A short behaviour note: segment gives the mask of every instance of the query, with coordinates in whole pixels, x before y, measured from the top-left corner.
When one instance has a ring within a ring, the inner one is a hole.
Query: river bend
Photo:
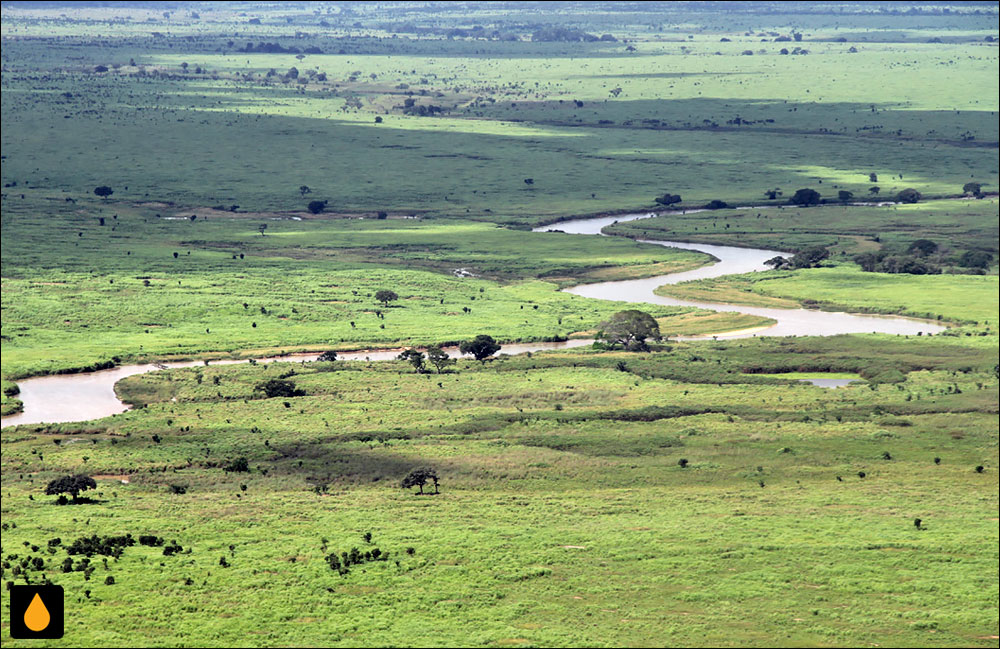
[[[782,309],[707,303],[656,295],[653,291],[659,286],[697,279],[765,270],[764,261],[778,255],[787,254],[780,251],[666,241],[640,240],[649,243],[704,252],[716,258],[718,262],[694,270],[642,279],[604,282],[570,287],[566,291],[580,296],[615,301],[705,308],[717,311],[739,312],[771,318],[777,324],[750,332],[736,332],[718,337],[813,335],[825,336],[848,333],[928,334],[944,330],[940,324],[894,316],[876,316],[801,309]],[[166,368],[188,367],[203,364],[197,361],[122,366],[96,372],[28,378],[18,382],[23,411],[0,420],[3,427],[21,424],[59,423],[102,418],[126,411],[128,407],[118,399],[114,391],[114,384],[125,377]],[[619,216],[570,220],[534,229],[535,233],[556,230],[572,234],[601,235],[603,228],[613,223],[651,217],[655,214],[635,214]],[[565,342],[509,344],[503,346],[502,352],[508,354],[577,347],[592,344],[592,340],[573,339]],[[395,358],[400,350],[378,350],[374,351],[338,352],[338,360],[381,361]],[[259,362],[316,360],[318,353],[259,358]],[[212,360],[213,365],[248,362],[244,360]],[[450,355],[459,355],[457,348],[445,348]]]

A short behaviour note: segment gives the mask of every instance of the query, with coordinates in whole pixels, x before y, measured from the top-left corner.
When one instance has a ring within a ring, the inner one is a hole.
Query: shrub
[[[223,467],[225,472],[249,472],[249,467],[247,457],[240,457],[233,460]]]

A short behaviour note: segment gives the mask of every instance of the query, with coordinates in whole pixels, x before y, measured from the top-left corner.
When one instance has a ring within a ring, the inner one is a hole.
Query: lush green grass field
[[[7,378],[83,366],[117,357],[121,360],[200,354],[443,343],[464,340],[484,331],[505,342],[551,339],[593,330],[620,307],[613,303],[588,300],[556,291],[567,284],[666,273],[699,266],[709,260],[707,255],[606,237],[575,237],[569,242],[472,221],[387,219],[277,220],[259,215],[209,214],[191,221],[189,212],[168,206],[110,204],[57,206],[41,221],[32,210],[11,210],[3,219],[3,373]],[[662,307],[653,310],[669,333],[686,335],[725,331],[758,325],[766,321],[746,316]],[[375,291],[393,289],[401,298],[386,309],[373,298]],[[456,270],[473,276],[455,277]]]
[[[895,314],[973,325],[966,333],[996,334],[998,323],[998,276],[954,275],[920,275],[867,273],[847,264],[833,267],[785,271],[771,271],[689,282],[657,288],[656,293],[699,300],[708,300],[773,307],[795,307],[801,304],[823,308],[861,312]]]
[[[0,598],[0,628],[5,646],[998,646],[998,318],[996,265],[985,275],[892,276],[858,271],[847,259],[858,252],[905,250],[915,239],[934,239],[947,269],[967,250],[997,253],[997,199],[952,200],[970,180],[995,193],[998,171],[997,9],[986,5],[918,6],[743,3],[739,16],[703,5],[584,3],[521,12],[499,4],[262,4],[242,2],[148,8],[3,4],[0,90],[3,413],[20,407],[13,379],[116,360],[243,357],[288,351],[429,345],[490,334],[504,343],[591,335],[620,305],[559,292],[571,284],[657,275],[704,265],[708,256],[631,241],[644,237],[794,250],[811,244],[830,247],[833,267],[735,277],[669,289],[712,300],[904,313],[962,324],[937,337],[849,336],[666,343],[645,354],[589,349],[458,362],[450,372],[419,374],[403,361],[213,365],[154,372],[120,381],[115,390],[134,409],[96,421],[4,428],[2,439],[2,576],[7,585],[50,580],[67,588],[65,638],[38,643],[9,638],[9,598]],[[618,237],[545,237],[526,230],[573,216],[647,210],[667,191],[694,208],[714,199],[755,207],[659,217],[609,228]],[[753,316],[644,305],[669,336],[716,333],[764,324]],[[788,207],[786,199],[801,187],[883,200],[910,186],[926,195],[917,205]],[[135,544],[116,556],[68,554],[81,536],[154,535],[180,551]],[[50,480],[78,472],[97,479],[91,502],[62,506],[43,491]],[[419,465],[437,469],[442,493],[420,496],[398,486]],[[560,27],[609,36],[597,42],[542,42],[532,34]],[[339,575],[327,557],[354,549],[380,555]],[[263,382],[291,380],[302,395],[264,399]],[[797,381],[819,375],[860,379],[834,391]],[[323,53],[240,52],[264,42]],[[380,288],[399,293],[389,307],[374,300]],[[328,201],[318,217],[305,210],[315,200]]]
[[[4,516],[4,555],[40,556],[21,542],[39,545],[49,573],[69,588],[67,642],[119,644],[138,633],[164,644],[654,644],[664,640],[684,644],[844,644],[857,643],[993,646],[996,629],[996,374],[973,352],[931,341],[854,338],[845,351],[868,354],[907,371],[913,361],[935,369],[913,372],[905,382],[829,390],[741,373],[819,359],[829,341],[753,342],[682,346],[667,354],[539,354],[490,364],[461,363],[456,374],[418,375],[402,364],[317,364],[193,368],[130,378],[120,391],[159,400],[131,413],[81,426],[27,427],[5,431]],[[135,546],[91,575],[59,572],[66,551],[44,552],[48,539],[126,533],[175,539],[186,551],[164,558],[159,548]],[[48,477],[80,469],[99,476],[99,504],[57,507],[39,492]],[[398,488],[398,478],[422,463],[435,466],[442,478],[442,495],[419,497]],[[389,561],[363,564],[340,577],[322,557],[354,547],[390,551]],[[309,396],[260,400],[253,386],[278,375],[288,377]],[[220,467],[241,454],[250,460],[250,473],[226,473]],[[834,368],[848,369],[849,361],[829,357]],[[188,487],[184,495],[169,494],[170,484]]]
[[[118,48],[105,49],[98,24],[77,26],[73,37],[54,38],[64,21],[14,13],[5,24],[10,36],[3,53],[4,180],[77,197],[104,183],[128,199],[168,199],[190,207],[236,203],[247,209],[301,209],[306,204],[297,189],[304,184],[338,211],[446,214],[515,223],[535,223],[565,215],[647,207],[666,190],[696,205],[715,198],[744,203],[762,198],[764,190],[822,185],[865,195],[873,172],[886,195],[911,186],[928,195],[952,195],[971,179],[995,188],[1000,182],[994,153],[997,139],[996,47],[980,42],[864,44],[857,53],[819,33],[799,44],[811,51],[808,56],[780,56],[780,48],[794,45],[728,31],[730,42],[720,42],[718,31],[689,39],[648,37],[629,52],[625,43],[510,43],[490,41],[429,41],[373,43],[321,30],[272,25],[234,37],[182,21],[170,33],[190,36],[184,47],[167,47],[160,25],[122,24]],[[246,41],[274,40],[320,48],[322,55],[236,53]],[[405,99],[445,109],[435,118],[402,114]],[[993,32],[997,25],[967,17],[967,27]],[[281,76],[294,67],[300,74],[294,81]]]

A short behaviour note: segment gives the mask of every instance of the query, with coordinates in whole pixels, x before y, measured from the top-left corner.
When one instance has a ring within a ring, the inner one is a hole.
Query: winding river
[[[739,312],[771,318],[777,323],[764,329],[719,335],[719,338],[745,337],[759,334],[771,336],[807,335],[833,335],[847,333],[929,334],[944,330],[940,324],[893,316],[877,316],[796,309],[763,308],[682,300],[654,294],[654,289],[662,285],[732,274],[765,270],[764,261],[784,252],[779,251],[666,241],[642,240],[642,242],[705,252],[720,260],[714,264],[689,271],[635,280],[613,281],[569,287],[566,291],[580,296],[625,302],[697,307],[720,311]],[[29,378],[19,382],[20,398],[24,405],[23,412],[0,419],[2,427],[23,424],[56,423],[90,420],[114,415],[129,409],[115,395],[114,384],[125,377],[166,368],[190,367],[203,364],[197,361],[122,366],[97,372]],[[535,228],[535,232],[559,231],[572,234],[601,235],[603,228],[613,223],[651,217],[655,214],[635,214],[622,216],[569,220],[554,225]],[[503,346],[502,353],[511,354],[591,345],[592,339],[575,339],[563,342],[510,344]],[[338,359],[361,361],[393,360],[399,353],[399,349],[346,352],[338,352]],[[258,362],[316,360],[318,353],[259,358]],[[247,360],[217,360],[212,365],[241,363]],[[459,355],[457,348],[445,348],[451,356]],[[554,233],[546,236],[564,236]]]

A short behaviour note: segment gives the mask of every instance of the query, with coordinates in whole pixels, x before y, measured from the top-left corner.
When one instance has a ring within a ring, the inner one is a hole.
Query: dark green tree
[[[922,256],[926,256],[937,252],[938,248],[938,244],[930,240],[924,239],[919,239],[910,244],[908,248],[908,252]]]
[[[409,349],[404,351],[397,356],[397,359],[407,361],[412,365],[417,373],[423,373],[425,369],[424,366],[424,353],[415,349]]]
[[[648,313],[634,309],[617,312],[607,321],[600,324],[601,330],[598,334],[598,338],[605,340],[611,346],[620,345],[629,350],[648,350],[647,339],[660,340],[661,336],[658,324],[654,318]]]
[[[786,269],[790,267],[790,260],[782,256],[776,256],[772,258],[765,261],[763,265],[769,266],[776,270],[781,270]]]
[[[811,246],[800,250],[791,258],[790,263],[793,268],[811,268],[816,266],[823,260],[829,257],[829,252],[824,246]]]
[[[106,198],[114,193],[112,188],[107,186],[99,186],[94,189],[94,194],[102,198]]]
[[[375,299],[383,304],[383,306],[387,307],[389,302],[398,300],[399,297],[394,291],[386,289],[376,291]]]
[[[963,187],[963,192],[967,195],[972,195],[977,197],[981,197],[983,195],[981,183],[975,182],[968,182]]]
[[[255,392],[262,392],[266,398],[291,397],[304,396],[305,392],[296,388],[294,382],[284,379],[271,379],[255,386]]]
[[[896,201],[903,203],[916,203],[920,201],[922,197],[922,194],[913,188],[907,188],[898,193],[896,197]]]
[[[480,334],[472,340],[462,342],[460,345],[460,350],[462,354],[470,354],[478,361],[484,364],[487,359],[502,348],[490,335]]]
[[[321,200],[316,200],[310,202],[307,207],[309,212],[313,214],[319,214],[323,212],[327,204],[327,201]]]
[[[807,188],[803,188],[796,191],[794,195],[790,199],[789,203],[801,206],[807,206],[818,205],[821,200],[821,195],[815,190]]]
[[[423,494],[423,488],[428,482],[432,482],[434,486],[434,494],[439,493],[439,478],[435,470],[429,467],[420,467],[412,470],[401,482],[401,488],[408,489],[417,486],[420,494]]]
[[[80,492],[90,489],[95,489],[97,485],[94,479],[85,475],[78,474],[76,475],[68,475],[60,478],[54,479],[47,484],[45,491],[45,495],[54,495],[66,493],[71,494],[73,502],[77,502]],[[66,502],[63,498],[62,502]]]
[[[332,362],[337,360],[337,352],[332,350],[328,350],[320,354],[317,360],[323,362]]]
[[[968,268],[980,268],[987,269],[992,263],[993,259],[993,255],[989,253],[981,251],[967,251],[959,258],[959,265]]]
[[[431,346],[426,351],[429,362],[436,368],[438,373],[442,373],[445,368],[456,363],[456,359],[450,358],[448,354],[438,346]]]

